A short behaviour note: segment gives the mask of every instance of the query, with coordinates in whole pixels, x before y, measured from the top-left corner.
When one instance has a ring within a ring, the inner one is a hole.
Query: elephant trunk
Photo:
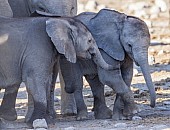
[[[156,96],[155,90],[152,80],[150,73],[150,71],[148,61],[148,54],[147,52],[143,53],[138,52],[138,55],[136,56],[134,56],[134,58],[137,63],[141,68],[145,81],[150,93],[151,102],[150,106],[153,107],[155,106]]]
[[[101,54],[98,48],[97,47],[95,48],[89,50],[89,51],[92,56],[93,60],[97,65],[106,70],[110,70],[114,69],[114,67],[106,63]],[[116,70],[116,67],[115,68]]]

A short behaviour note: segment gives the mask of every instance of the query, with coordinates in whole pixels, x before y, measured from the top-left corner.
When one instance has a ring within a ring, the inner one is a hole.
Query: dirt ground
[[[133,81],[131,86],[135,96],[135,100],[141,110],[141,112],[137,115],[137,119],[130,121],[125,120],[123,121],[113,121],[112,119],[104,120],[95,120],[93,114],[91,111],[93,103],[93,98],[89,86],[85,83],[83,92],[85,101],[88,108],[89,113],[88,120],[82,121],[76,121],[75,116],[63,117],[60,113],[60,90],[59,85],[60,84],[56,83],[56,94],[55,96],[56,100],[55,105],[58,115],[55,126],[48,129],[55,130],[77,130],[81,129],[88,130],[99,130],[97,129],[105,130],[109,129],[116,130],[122,130],[126,129],[131,130],[137,129],[138,130],[142,129],[159,130],[170,130],[170,44],[161,44],[153,43],[149,49],[149,57],[153,56],[154,58],[153,62],[151,66],[151,72],[154,84],[156,89],[157,95],[157,103],[155,108],[151,108],[149,105],[149,95],[142,75],[140,71],[140,68],[136,68],[138,71],[133,78]],[[2,120],[1,126],[3,130],[10,129],[24,130],[29,128],[24,122],[24,116],[27,110],[27,97],[24,85],[22,85],[18,94],[17,100],[16,107],[18,114],[18,120],[13,122],[6,121]],[[105,89],[105,94],[107,105],[112,110],[115,95],[108,86]],[[2,101],[3,93],[0,93],[0,101]]]
[[[82,121],[76,121],[75,116],[63,117],[65,116],[60,115],[60,90],[59,83],[56,83],[56,87],[55,102],[56,111],[58,115],[55,126],[48,128],[51,130],[110,130],[140,130],[144,129],[149,130],[170,130],[170,43],[162,43],[161,39],[159,39],[159,42],[152,42],[152,43],[149,49],[149,61],[151,70],[151,74],[155,87],[157,95],[157,101],[155,109],[149,106],[149,101],[150,97],[144,79],[140,70],[140,68],[136,67],[135,72],[132,83],[131,88],[134,92],[135,100],[141,110],[141,112],[136,115],[132,121],[127,120],[117,121],[113,121],[112,119],[102,120],[95,120],[93,114],[95,114],[91,111],[93,104],[93,97],[90,88],[87,83],[84,84],[84,88],[83,92],[85,101],[88,108],[88,120]],[[0,129],[6,130],[10,129],[11,130],[24,130],[29,128],[24,122],[24,117],[27,111],[27,94],[24,85],[21,85],[17,98],[16,106],[18,117],[17,121],[12,122],[1,120]],[[110,88],[106,86],[105,89],[105,96],[108,108],[109,107],[112,111],[114,103],[115,95]],[[111,0],[107,0],[106,4],[109,3],[109,6],[113,6],[110,4],[116,4]],[[3,93],[3,89],[0,94],[0,102],[2,101]],[[80,0],[82,3],[88,0]],[[101,0],[98,2],[105,3]],[[121,7],[121,4],[116,5]],[[121,2],[124,0],[120,0]],[[154,0],[149,0],[152,1]]]

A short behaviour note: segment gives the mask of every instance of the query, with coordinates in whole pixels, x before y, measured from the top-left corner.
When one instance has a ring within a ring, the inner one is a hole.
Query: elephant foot
[[[121,120],[126,120],[127,119],[123,114],[123,112],[114,112],[112,116],[112,119],[116,121]]]
[[[134,101],[134,97],[132,92],[130,92],[123,95],[123,97],[124,108],[123,109],[123,114],[127,119],[131,120],[134,114],[138,113],[139,111],[139,110],[135,102]]]
[[[97,110],[94,109],[94,113],[95,119],[111,119],[112,117],[112,112],[107,106],[104,106],[97,108]]]
[[[65,109],[63,115],[66,116],[75,116],[77,114],[71,109]]]
[[[74,105],[70,103],[65,103],[65,104],[61,106],[61,113],[65,116],[73,116],[77,114],[77,109],[76,105]]]
[[[37,119],[45,119],[48,125],[55,125],[55,121],[52,117],[51,119],[51,116],[47,115],[46,116],[42,118],[43,117],[30,116],[32,117],[28,120],[26,121],[28,122],[26,122],[28,126],[32,127],[33,123],[33,121],[35,121]]]
[[[0,108],[0,117],[4,119],[9,121],[13,121],[17,119],[17,113],[15,109],[16,108],[8,109],[4,109]]]
[[[76,120],[81,121],[82,120],[86,120],[87,119],[87,115],[88,115],[87,109],[85,110],[81,110],[81,111],[77,113]]]
[[[127,120],[131,120],[133,116],[134,115],[139,112],[139,110],[136,104],[134,103],[130,104],[125,104],[123,111],[123,115],[125,116]]]
[[[48,109],[48,114],[49,114],[51,118],[56,119],[57,115],[56,111],[53,109],[49,110]]]

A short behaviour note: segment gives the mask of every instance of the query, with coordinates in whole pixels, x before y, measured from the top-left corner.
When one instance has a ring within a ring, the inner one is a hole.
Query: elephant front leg
[[[104,93],[104,86],[100,81],[98,77],[98,75],[86,75],[86,77],[85,75],[86,79],[88,82],[91,88],[93,94],[94,100],[94,115],[96,119],[108,119],[112,117],[112,112],[106,105]]]
[[[59,70],[60,83],[61,89],[61,114],[65,115],[69,115],[67,116],[71,115],[75,115],[77,112],[77,108],[75,100],[73,92],[72,94],[66,93],[64,87],[65,89],[65,84],[63,78],[61,74],[61,71]]]
[[[112,118],[116,120],[119,120],[124,118],[124,116],[128,116],[127,118],[133,114],[134,108],[134,99],[132,91],[130,89],[125,83],[123,79],[121,74],[120,69],[111,71],[107,71],[101,68],[99,68],[98,71],[100,80],[102,83],[107,85],[111,87],[118,95],[119,96],[121,96],[121,99],[122,100],[118,101],[120,98],[117,98],[115,104],[114,105],[113,114]],[[125,109],[122,108],[122,102],[123,100],[123,104]],[[122,113],[122,109],[125,110],[126,108],[126,111],[123,111],[123,115]]]
[[[6,120],[13,121],[17,119],[17,113],[15,107],[16,99],[18,91],[20,85],[18,84],[19,85],[12,86],[8,88],[5,89],[4,97],[3,98],[0,108],[0,117]]]
[[[79,120],[83,120],[87,119],[87,114],[88,114],[86,105],[84,101],[82,90],[83,90],[83,77],[80,77],[73,85],[75,88],[74,95],[76,103],[77,109],[77,114],[76,119]]]
[[[123,116],[124,114],[127,118],[128,119],[132,119],[130,118],[132,117],[127,115],[132,115],[138,112],[139,110],[137,106],[134,101],[134,97],[132,92],[129,92],[129,94],[126,94],[121,96],[118,94],[117,93],[114,105],[114,113],[118,113],[116,114],[121,116],[118,116],[123,119],[127,119]],[[125,83],[129,88],[130,90],[131,80],[132,82],[133,70],[133,63],[132,59],[128,56],[126,54],[126,57],[122,65],[121,66],[121,74],[123,79]],[[125,104],[123,104],[124,109],[123,107],[122,109],[122,105],[123,101],[122,100],[126,101],[125,102]],[[125,98],[127,100],[124,100]],[[124,99],[122,99],[123,97]]]

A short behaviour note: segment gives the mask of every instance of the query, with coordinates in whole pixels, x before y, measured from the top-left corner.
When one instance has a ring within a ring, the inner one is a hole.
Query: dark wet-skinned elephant
[[[56,16],[75,16],[77,13],[77,0],[61,0],[63,1],[57,0],[10,0],[1,0],[0,3],[0,14],[1,16],[16,17],[28,17],[34,14],[35,11],[43,15],[50,14],[52,14]],[[13,90],[7,89],[5,91],[5,95],[3,99],[4,100],[0,108],[0,115],[5,118],[3,119],[12,120],[16,120],[17,118],[17,114],[15,108],[15,101],[18,90],[17,89]],[[51,100],[51,105],[48,105],[49,110],[51,114],[54,118],[55,112],[55,111],[53,107],[54,106],[53,102],[54,102],[53,96],[54,98],[54,92],[55,82],[54,80],[50,87],[51,89],[51,98],[48,100]],[[33,104],[32,99],[30,95],[28,95],[28,111],[26,117],[26,122],[30,118],[34,108],[33,109]],[[70,105],[69,100],[66,101],[68,102],[62,102],[64,100],[61,100],[61,108],[62,113],[68,113],[66,108],[68,108],[67,105]],[[63,96],[63,93],[61,98],[64,99],[69,95],[72,97],[74,95],[68,94],[64,94]],[[63,89],[64,87],[64,83],[62,82],[60,82],[62,87]],[[63,81],[62,76],[60,76],[60,81],[62,81]],[[4,114],[4,110],[6,111]],[[58,69],[57,66],[56,69]],[[57,76],[56,73],[55,76]],[[56,78],[52,79],[55,80],[55,79]],[[71,113],[73,111],[72,109]],[[12,101],[10,100],[13,99]],[[12,7],[12,11],[11,9]]]
[[[0,60],[0,84],[1,88],[9,90],[7,96],[5,93],[4,97],[9,96],[14,96],[13,91],[18,90],[21,82],[24,82],[27,88],[28,93],[32,97],[34,104],[34,109],[28,123],[32,123],[36,119],[45,118],[48,123],[50,123],[53,121],[48,112],[47,108],[49,103],[48,99],[50,95],[50,91],[48,91],[56,74],[58,74],[54,70],[55,64],[57,61],[59,54],[63,54],[69,62],[75,63],[77,58],[77,57],[86,58],[92,58],[96,64],[101,66],[106,69],[112,69],[113,67],[109,65],[103,60],[101,55],[95,42],[91,34],[85,26],[78,20],[70,18],[56,18],[44,17],[22,18],[10,18],[0,17],[0,53],[1,51]],[[11,98],[10,101],[8,97],[8,100],[3,100],[1,105],[9,107],[7,103],[11,102],[15,103],[15,99]],[[4,108],[3,113],[7,113],[8,108]],[[0,117],[3,118],[9,118],[2,115]]]
[[[133,72],[133,61],[139,66],[140,66],[146,82],[146,84],[149,90],[151,99],[151,107],[155,106],[156,95],[153,83],[151,77],[149,69],[148,60],[148,48],[150,44],[150,36],[149,31],[147,25],[143,21],[138,18],[132,16],[128,16],[122,13],[113,10],[103,9],[96,13],[83,13],[75,17],[86,25],[91,32],[96,41],[96,42],[105,61],[109,64],[117,68],[117,70],[108,71],[103,69],[98,66],[97,71],[99,79],[102,83],[107,85],[114,89],[117,93],[116,98],[114,105],[112,118],[117,120],[126,118],[127,119],[131,118],[132,115],[138,111],[138,109],[134,103],[134,99],[132,91],[130,89],[130,85],[132,80]],[[64,82],[68,82],[65,89],[70,90],[73,86],[69,84],[69,79]],[[74,90],[82,88],[82,83],[75,86],[78,87]],[[73,98],[72,99],[73,104],[74,100],[78,100]],[[79,94],[79,98],[83,96]],[[77,71],[80,71],[79,66]]]

